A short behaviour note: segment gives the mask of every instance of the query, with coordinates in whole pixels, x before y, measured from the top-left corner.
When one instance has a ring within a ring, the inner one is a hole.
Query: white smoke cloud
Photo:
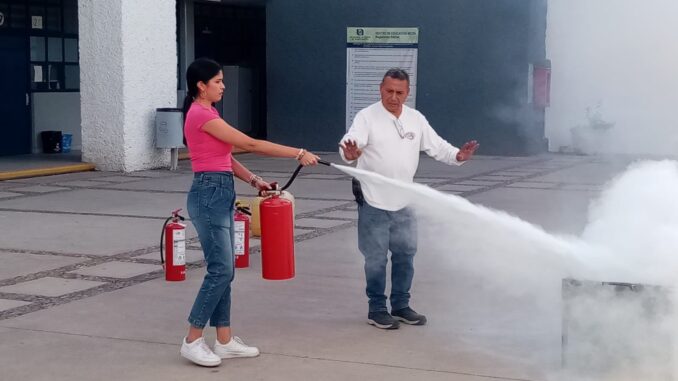
[[[593,153],[610,153],[675,155],[678,151],[678,115],[674,110],[678,100],[678,76],[674,73],[678,64],[678,50],[669,48],[670,41],[678,41],[678,28],[674,20],[678,12],[678,3],[674,0],[656,0],[641,2],[634,0],[553,0],[548,2],[546,48],[546,56],[552,61],[551,105],[546,111],[546,132],[552,152],[562,149]],[[611,128],[600,129],[589,119],[591,112],[597,112],[600,119],[611,124]]]
[[[562,317],[567,343],[562,350],[565,367],[561,369],[559,358],[552,361],[551,378],[555,380],[670,380],[675,366],[673,344],[676,332],[673,289],[678,277],[678,162],[665,160],[660,162],[638,162],[609,183],[599,199],[591,204],[588,224],[580,237],[551,235],[539,227],[503,212],[473,204],[458,196],[442,193],[420,184],[406,184],[364,171],[342,166],[336,167],[364,182],[373,182],[390,188],[401,197],[406,197],[418,213],[421,241],[428,242],[426,250],[430,256],[438,253],[451,273],[468,274],[484,287],[519,302],[513,309],[537,308],[545,313],[534,318]],[[560,354],[562,348],[532,348],[536,352]],[[558,339],[561,333],[554,330],[548,334]],[[562,279],[576,279],[574,283],[566,280],[561,293]],[[488,316],[477,316],[478,321],[486,320]],[[512,316],[512,311],[506,311],[506,316]],[[498,334],[496,342],[503,340]]]

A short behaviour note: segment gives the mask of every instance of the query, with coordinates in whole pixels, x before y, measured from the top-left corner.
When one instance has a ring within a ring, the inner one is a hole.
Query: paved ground
[[[233,332],[261,349],[261,358],[228,360],[215,370],[192,366],[178,356],[179,344],[187,326],[185,320],[203,274],[201,251],[192,227],[188,227],[190,269],[185,282],[167,284],[162,277],[158,250],[159,232],[164,219],[172,209],[183,207],[192,176],[185,160],[177,171],[159,170],[130,173],[87,172],[0,182],[0,367],[3,380],[182,380],[186,379],[309,380],[544,380],[560,363],[560,311],[557,301],[548,312],[518,297],[509,297],[488,289],[464,286],[474,283],[469,275],[439,263],[440,258],[426,255],[427,242],[422,242],[413,292],[415,308],[428,315],[430,323],[422,327],[405,326],[396,331],[381,331],[367,325],[361,255],[357,249],[355,207],[351,196],[349,178],[331,167],[305,169],[290,189],[296,197],[296,279],[278,283],[262,280],[257,240],[252,240],[252,267],[237,271],[233,294]],[[516,215],[551,232],[577,234],[585,225],[588,202],[599,193],[603,184],[627,165],[626,161],[590,157],[549,155],[523,158],[479,157],[459,168],[451,168],[423,157],[416,181]],[[243,155],[239,159],[265,178],[284,182],[294,168],[294,162]],[[253,196],[247,185],[239,184],[237,190],[242,197]],[[338,161],[337,155],[325,155],[326,160]]]

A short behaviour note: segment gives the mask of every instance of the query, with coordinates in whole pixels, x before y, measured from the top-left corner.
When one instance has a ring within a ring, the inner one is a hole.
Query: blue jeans
[[[396,211],[387,211],[370,206],[366,201],[358,207],[358,240],[359,248],[365,259],[366,293],[369,299],[369,312],[387,311],[385,291],[386,281],[386,270],[388,259],[388,251],[391,250],[391,280],[392,284],[390,298],[391,310],[398,310],[409,306],[410,290],[414,274],[414,258],[417,248],[417,232],[416,219],[413,212],[406,208]]]
[[[209,320],[211,326],[218,327],[230,327],[231,283],[234,277],[233,223],[235,196],[233,176],[231,172],[196,172],[188,196],[187,203],[188,213],[197,232],[203,251],[207,267],[207,271],[187,321],[196,328],[204,328]]]

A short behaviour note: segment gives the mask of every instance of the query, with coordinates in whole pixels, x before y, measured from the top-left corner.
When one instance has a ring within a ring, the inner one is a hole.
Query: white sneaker
[[[196,364],[203,366],[210,367],[218,366],[221,362],[221,358],[214,353],[205,342],[202,337],[190,343],[186,343],[186,337],[183,341],[180,352],[182,356]]]
[[[222,359],[230,358],[243,357],[255,357],[259,355],[259,351],[257,347],[247,346],[238,336],[233,336],[230,341],[226,344],[220,344],[218,340],[215,342],[214,351],[215,354]]]

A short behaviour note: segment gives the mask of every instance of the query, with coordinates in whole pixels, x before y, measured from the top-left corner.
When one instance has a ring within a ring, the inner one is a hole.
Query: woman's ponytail
[[[184,118],[184,144],[186,144],[185,131],[186,120],[187,114],[193,102],[199,93],[198,82],[207,83],[221,71],[221,66],[215,61],[205,58],[199,58],[189,65],[186,72],[187,86],[187,94],[184,100],[182,111]]]

